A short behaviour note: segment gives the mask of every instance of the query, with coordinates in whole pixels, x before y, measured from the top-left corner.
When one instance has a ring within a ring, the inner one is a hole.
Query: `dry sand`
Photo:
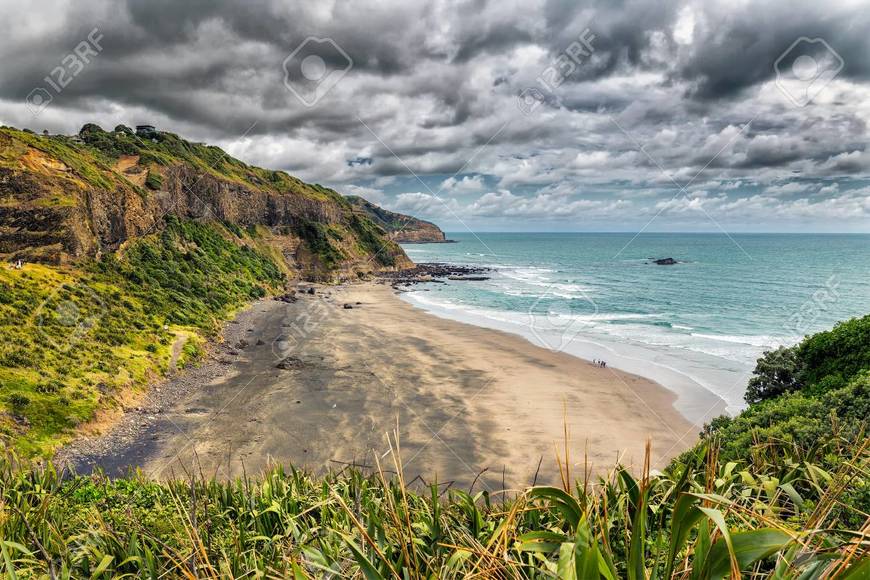
[[[373,467],[375,453],[385,467],[393,468],[386,435],[398,428],[406,479],[447,482],[466,489],[473,482],[492,491],[519,488],[533,483],[557,483],[556,448],[564,454],[564,426],[568,422],[571,477],[582,477],[585,455],[593,472],[601,474],[618,460],[636,466],[642,464],[645,442],[652,440],[653,466],[660,466],[695,442],[698,430],[673,408],[674,394],[646,379],[537,347],[517,336],[434,317],[398,299],[387,285],[368,284],[326,289],[291,304],[263,299],[239,319],[234,331],[248,343],[239,348],[227,344],[219,353],[223,371],[204,373],[203,384],[188,388],[197,370],[187,377],[187,388],[138,430],[133,441],[119,440],[117,432],[104,435],[100,453],[76,457],[79,470],[95,463],[116,474],[139,464],[150,476],[167,477],[193,468],[223,478],[256,473],[273,461],[302,466],[317,471],[353,463]],[[289,355],[286,370],[275,366]],[[161,388],[172,391],[172,380]]]

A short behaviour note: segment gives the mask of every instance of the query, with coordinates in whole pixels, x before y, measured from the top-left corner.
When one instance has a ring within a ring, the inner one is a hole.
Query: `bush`
[[[726,460],[738,460],[750,457],[757,442],[769,450],[778,445],[786,448],[807,450],[838,437],[850,439],[858,436],[866,426],[866,422],[870,414],[870,369],[857,376],[845,387],[818,395],[808,392],[792,392],[754,404],[736,417],[719,417],[704,427],[702,434],[705,438],[715,435],[721,442],[721,459]]]
[[[6,400],[13,414],[20,415],[29,406],[31,401],[27,396],[18,393],[14,393],[7,396]]]
[[[802,365],[798,357],[797,347],[781,347],[773,351],[766,351],[757,361],[757,365],[753,372],[753,377],[749,380],[744,399],[750,404],[773,398],[788,392],[798,390],[801,385],[798,378]]]
[[[831,331],[821,332],[811,336],[804,340],[799,347],[798,356],[803,366],[800,379],[806,386],[842,385],[862,370],[870,368],[870,315],[860,318],[856,318],[837,324]],[[828,383],[822,382],[827,379]]]
[[[145,183],[146,187],[152,190],[158,190],[162,187],[163,183],[163,179],[161,175],[153,171],[149,170],[146,178]]]

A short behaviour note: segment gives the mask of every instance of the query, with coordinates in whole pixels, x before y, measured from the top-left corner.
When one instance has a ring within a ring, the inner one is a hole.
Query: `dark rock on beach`
[[[284,370],[299,370],[305,368],[306,364],[303,360],[297,357],[293,356],[289,356],[279,362],[275,367]]]
[[[285,294],[276,296],[275,295],[274,300],[283,302],[288,303],[295,303],[298,299],[294,290]]]
[[[678,261],[671,257],[667,257],[669,258],[655,259],[651,262],[658,265],[674,265],[679,263]]]
[[[379,274],[380,279],[387,281],[395,288],[399,286],[409,286],[421,283],[443,283],[445,279],[470,281],[475,280],[487,280],[486,276],[480,275],[492,270],[484,267],[446,264],[442,263],[421,263],[412,268],[391,272],[383,272]]]

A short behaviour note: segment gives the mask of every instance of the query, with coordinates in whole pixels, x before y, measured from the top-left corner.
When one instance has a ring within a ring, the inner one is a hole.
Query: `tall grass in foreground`
[[[870,518],[858,508],[842,503],[847,490],[867,483],[870,451],[864,438],[857,442],[832,441],[830,448],[807,451],[782,447],[778,461],[747,469],[737,462],[718,462],[715,444],[702,447],[663,474],[650,471],[648,461],[636,476],[618,467],[607,477],[568,483],[567,461],[560,461],[563,487],[533,487],[498,502],[486,491],[473,493],[436,485],[416,491],[406,486],[399,461],[392,477],[380,468],[368,476],[352,468],[318,477],[276,466],[257,479],[247,478],[225,483],[198,477],[159,484],[139,476],[112,480],[102,476],[63,477],[52,467],[22,467],[10,459],[0,460],[0,571],[9,578],[202,577],[286,577],[441,578],[446,577],[606,579],[765,577],[787,579],[870,578]],[[835,471],[825,471],[812,458],[834,451],[843,459]],[[851,530],[842,524],[849,521],[864,522]]]

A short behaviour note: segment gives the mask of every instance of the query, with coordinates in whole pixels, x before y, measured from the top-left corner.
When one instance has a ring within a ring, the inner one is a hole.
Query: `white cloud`
[[[459,179],[452,177],[446,179],[441,183],[440,188],[445,192],[459,194],[476,193],[484,190],[485,186],[483,176],[479,175],[470,176],[466,175]]]
[[[810,188],[810,184],[794,182],[789,182],[782,184],[772,185],[765,188],[764,193],[771,195],[787,195],[799,193],[806,191]]]

